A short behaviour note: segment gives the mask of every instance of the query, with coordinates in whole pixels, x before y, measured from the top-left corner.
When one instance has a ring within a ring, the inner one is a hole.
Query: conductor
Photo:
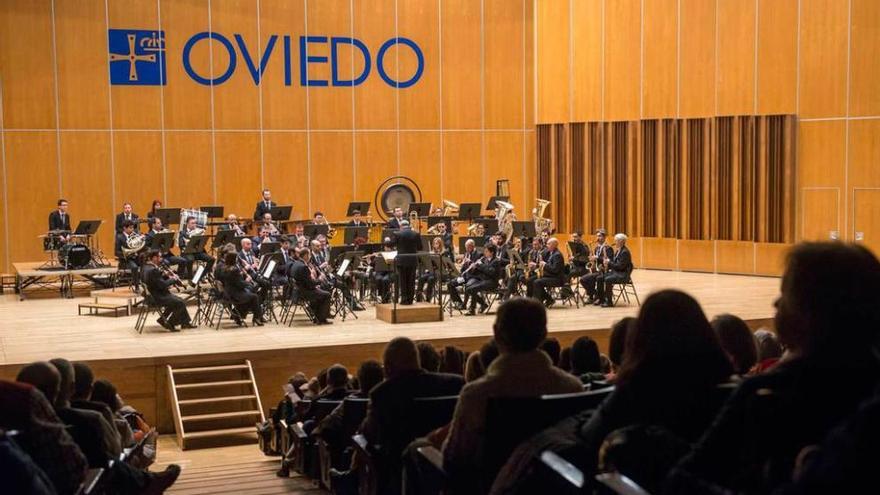
[[[417,232],[412,230],[408,220],[400,220],[400,230],[396,235],[397,256],[395,261],[398,271],[401,294],[400,305],[410,305],[413,303],[415,291],[415,283],[418,261],[417,254],[422,246],[421,235]]]

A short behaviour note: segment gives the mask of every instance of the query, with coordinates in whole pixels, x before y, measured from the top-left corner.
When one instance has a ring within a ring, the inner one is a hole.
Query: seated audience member
[[[71,406],[75,408],[94,411],[100,413],[108,423],[116,429],[117,437],[120,444],[123,448],[131,446],[134,442],[132,432],[126,421],[116,418],[111,409],[106,403],[92,400],[93,387],[94,383],[94,376],[90,367],[84,363],[78,362],[72,363],[74,374],[74,392],[71,399]]]
[[[346,414],[346,402],[343,402],[319,423],[318,427],[314,430],[314,434],[319,436],[327,442],[331,449],[342,450],[356,431],[345,431],[343,418]],[[357,381],[359,385],[359,389],[348,396],[363,399],[368,398],[370,391],[384,379],[384,373],[381,363],[375,360],[366,360],[359,366],[357,374]]]
[[[540,344],[540,349],[546,353],[554,366],[558,366],[560,358],[561,352],[561,347],[560,343],[558,339],[554,337],[548,337]]]
[[[289,378],[287,383],[283,387],[285,393],[284,397],[278,404],[275,409],[272,417],[273,423],[279,423],[283,418],[289,425],[297,421],[297,405],[304,397],[304,391],[300,388],[308,384],[308,379],[303,372],[298,372]]]
[[[423,370],[431,372],[438,372],[440,368],[440,354],[430,342],[418,342],[417,347],[419,354],[420,365]]]
[[[620,369],[623,362],[627,339],[627,335],[629,330],[636,320],[634,317],[626,317],[619,320],[612,325],[609,340],[609,348],[608,357],[611,367],[610,373],[606,375],[606,379],[613,380]]]
[[[688,453],[690,444],[662,427],[651,425],[634,425],[612,431],[605,439],[600,449],[599,470],[603,472],[617,472],[626,476],[650,493],[661,494],[663,482],[667,474],[681,457]]]
[[[88,467],[87,460],[82,452],[56,414],[52,406],[57,397],[60,384],[60,376],[54,366],[46,362],[39,362],[27,366],[20,371],[18,383],[0,380],[0,427],[6,430],[17,430],[22,434],[15,440],[42,471],[48,476],[56,492],[60,494],[74,494],[85,477]],[[41,383],[41,388],[34,387],[31,383]]]
[[[748,325],[739,317],[729,314],[723,314],[714,318],[711,323],[719,339],[721,345],[733,364],[735,373],[742,376],[748,374],[757,361],[757,349],[755,339]]]
[[[467,357],[467,353],[452,345],[446,345],[440,352],[441,363],[439,372],[463,375]]]
[[[568,346],[561,349],[558,367],[564,371],[571,372],[571,346]]]
[[[690,296],[677,290],[664,290],[652,294],[643,302],[636,321],[628,330],[625,359],[616,380],[614,392],[594,411],[587,411],[567,419],[537,435],[516,449],[492,487],[504,493],[532,493],[546,482],[531,469],[543,450],[550,447],[583,471],[586,479],[591,480],[596,471],[599,448],[610,431],[631,425],[646,424],[661,426],[687,441],[695,441],[711,423],[721,404],[710,399],[718,384],[727,382],[733,369],[699,304]]]
[[[880,261],[862,246],[830,243],[801,243],[790,251],[782,280],[780,297],[776,302],[775,330],[787,350],[786,358],[769,371],[745,380],[731,398],[712,427],[676,469],[670,483],[676,493],[697,493],[712,485],[731,492],[767,493],[791,481],[795,460],[805,447],[819,443],[836,424],[855,413],[860,403],[872,396],[880,380],[880,365],[877,358],[877,339],[880,326]]]
[[[144,421],[142,415],[129,406],[125,406],[114,385],[107,380],[99,379],[94,382],[91,396],[91,400],[107,405],[113,414],[113,418],[123,440],[123,444],[129,446],[141,441],[151,430],[150,426]],[[133,460],[137,466],[145,467],[151,464],[155,459],[155,450],[156,438],[154,432],[145,442],[142,450],[138,454],[138,458]],[[130,441],[125,439],[130,437]]]
[[[605,375],[601,371],[601,361],[600,354],[597,343],[588,336],[581,336],[573,342],[570,353],[571,359],[571,373],[576,376],[585,384],[589,384],[595,381],[605,381]]]
[[[757,363],[753,370],[753,374],[757,374],[769,370],[782,358],[784,350],[777,337],[774,333],[767,330],[757,330],[754,334],[757,347]]]
[[[494,338],[501,354],[488,366],[486,375],[464,386],[455,410],[448,437],[443,446],[444,466],[453,478],[468,479],[482,468],[486,412],[488,399],[494,397],[526,397],[582,391],[582,385],[578,379],[555,367],[550,358],[538,348],[547,336],[547,316],[545,307],[537,300],[516,297],[509,300],[499,307],[493,328]]]
[[[382,445],[382,458],[378,460],[384,468],[381,478],[387,479],[387,483],[379,493],[396,493],[400,486],[399,476],[401,465],[400,457],[403,450],[416,436],[418,419],[409,414],[411,404],[414,398],[447,396],[458,394],[465,382],[460,375],[428,372],[421,369],[417,347],[413,341],[405,337],[398,337],[391,340],[386,346],[383,357],[386,379],[371,391],[367,416],[359,429],[371,445]]]
[[[16,440],[20,432],[6,432],[0,428],[0,477],[3,481],[4,490],[9,493],[36,495],[56,495],[55,490],[50,479],[18,444]]]
[[[477,351],[468,356],[465,374],[465,380],[469,383],[485,375],[488,368],[494,360],[498,357],[499,353],[497,345],[494,339],[490,339]]]

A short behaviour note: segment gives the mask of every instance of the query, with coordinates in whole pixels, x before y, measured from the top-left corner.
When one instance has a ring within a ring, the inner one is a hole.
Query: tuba
[[[514,205],[506,201],[496,200],[496,218],[499,227],[499,231],[503,233],[505,237],[505,243],[509,243],[513,233],[513,221],[514,217],[513,215]]]
[[[137,253],[143,249],[146,245],[145,240],[145,236],[136,232],[132,232],[126,239],[126,245],[122,247],[123,257],[128,258],[128,257]]]
[[[552,203],[548,200],[536,198],[536,207],[532,209],[532,214],[535,227],[536,233],[540,234],[540,233],[550,229],[552,225],[552,221],[544,216],[547,207]]]
[[[456,215],[459,210],[459,205],[451,201],[443,199],[444,206],[442,216],[449,216]]]

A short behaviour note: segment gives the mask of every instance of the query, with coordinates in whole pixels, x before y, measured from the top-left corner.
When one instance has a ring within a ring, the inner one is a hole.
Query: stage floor
[[[72,360],[114,360],[261,351],[281,349],[315,348],[383,343],[401,334],[417,340],[456,339],[490,336],[494,314],[469,317],[456,314],[442,322],[401,324],[393,325],[376,319],[373,307],[357,314],[358,320],[337,321],[329,326],[314,326],[300,315],[293,326],[270,324],[263,327],[238,328],[224,325],[220,330],[205,327],[172,334],[158,326],[153,317],[142,335],[133,330],[136,316],[115,318],[108,316],[77,316],[77,304],[91,299],[84,297],[72,299],[44,298],[19,301],[15,294],[3,294],[0,303],[0,365],[16,364],[62,356]],[[692,294],[701,304],[708,317],[723,313],[733,313],[747,320],[772,319],[774,298],[778,295],[780,280],[775,278],[646,270],[635,270],[633,278],[642,300],[653,291],[665,288],[677,288]],[[608,329],[615,320],[637,313],[639,308],[623,306],[605,309],[597,307],[576,308],[557,304],[549,312],[550,334]]]

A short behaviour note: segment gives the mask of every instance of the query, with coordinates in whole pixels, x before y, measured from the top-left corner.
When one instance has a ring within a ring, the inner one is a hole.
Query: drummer
[[[69,204],[67,200],[62,198],[57,201],[57,209],[52,211],[49,215],[48,220],[48,229],[50,234],[55,233],[62,234],[58,237],[64,242],[68,242],[71,229],[71,223],[69,215],[67,211]]]

